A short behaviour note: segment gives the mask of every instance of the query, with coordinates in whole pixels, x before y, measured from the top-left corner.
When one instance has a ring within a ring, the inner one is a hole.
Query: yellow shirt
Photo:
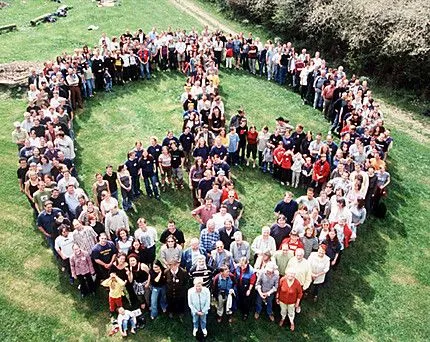
[[[109,293],[109,297],[114,298],[121,298],[124,294],[123,290],[125,285],[124,281],[118,277],[115,278],[109,278],[105,280],[101,283],[102,286],[111,288],[110,289]]]

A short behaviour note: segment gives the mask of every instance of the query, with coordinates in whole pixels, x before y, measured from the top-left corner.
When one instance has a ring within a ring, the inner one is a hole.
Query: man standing
[[[93,260],[97,265],[96,271],[98,279],[101,281],[109,278],[109,274],[110,270],[118,252],[115,245],[112,241],[108,241],[106,233],[101,233],[99,237],[99,242],[93,247],[91,255]]]
[[[216,206],[212,204],[212,198],[206,198],[205,200],[205,204],[200,206],[192,211],[191,213],[194,218],[199,222],[200,226],[200,231],[201,231],[205,228],[208,221],[217,211],[217,210]]]
[[[208,312],[210,308],[210,292],[208,288],[203,286],[203,278],[194,278],[194,286],[188,290],[188,304],[191,310],[191,314],[193,319],[193,336],[196,336],[200,324],[200,327],[205,338],[207,336],[206,321],[206,317]]]
[[[255,319],[258,319],[262,310],[263,301],[267,305],[266,310],[270,320],[273,322],[275,318],[274,317],[272,309],[273,304],[273,300],[277,291],[278,287],[279,279],[279,275],[275,271],[275,266],[272,261],[266,265],[265,272],[259,276],[255,287],[257,292],[256,301],[256,306]]]
[[[167,293],[167,300],[168,304],[169,318],[173,318],[173,313],[182,315],[184,314],[187,291],[188,275],[186,271],[179,267],[179,261],[175,259],[172,259],[169,264],[170,267],[164,271],[166,277]]]
[[[200,238],[200,244],[201,246],[205,251],[208,257],[212,256],[211,255],[211,253],[215,248],[216,243],[220,238],[219,233],[215,226],[215,222],[211,219],[207,221],[207,227],[201,231]]]
[[[183,248],[185,241],[184,235],[182,231],[176,228],[175,221],[173,220],[169,220],[167,229],[163,231],[163,232],[160,237],[160,242],[165,245],[168,236],[172,235],[176,238],[177,242],[177,244],[180,244]]]
[[[228,198],[222,203],[227,207],[227,211],[233,218],[235,227],[238,228],[239,226],[239,221],[242,216],[244,210],[243,205],[240,201],[235,198],[235,194],[234,190],[228,192]]]
[[[235,295],[236,282],[234,275],[230,271],[229,267],[225,265],[220,267],[220,271],[213,280],[214,295],[217,300],[217,322],[221,323],[224,312],[224,310],[228,318],[229,323],[233,322],[232,321],[232,313],[233,315],[232,306],[233,308],[232,302]]]
[[[44,234],[51,249],[53,250],[54,254],[56,254],[55,247],[55,239],[58,235],[58,231],[56,229],[55,222],[55,218],[60,212],[61,214],[61,210],[57,208],[53,208],[53,203],[49,200],[44,203],[44,209],[39,215],[37,219],[37,225],[39,230]]]
[[[145,218],[142,217],[137,220],[138,227],[134,233],[135,239],[139,241],[143,250],[143,258],[142,262],[148,265],[152,264],[155,260],[156,254],[156,249],[157,233],[156,229],[152,227],[148,227]]]
[[[205,250],[201,247],[200,246],[199,239],[197,238],[192,238],[190,241],[190,247],[185,250],[182,255],[181,262],[181,267],[185,268],[187,272],[189,272],[191,268],[195,265],[199,257],[202,256],[206,259],[206,254]]]
[[[287,221],[287,223],[291,226],[293,218],[295,213],[298,209],[298,205],[296,201],[294,200],[293,199],[293,194],[289,191],[288,190],[285,194],[284,199],[279,202],[278,203],[275,207],[274,211],[276,216],[279,216],[280,214],[284,215]]]

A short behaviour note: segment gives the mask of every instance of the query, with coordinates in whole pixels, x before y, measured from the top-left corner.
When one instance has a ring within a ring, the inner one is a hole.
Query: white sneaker
[[[197,328],[193,328],[193,336],[195,337],[197,333],[198,329]]]
[[[207,329],[202,329],[202,331],[205,338],[207,335]]]

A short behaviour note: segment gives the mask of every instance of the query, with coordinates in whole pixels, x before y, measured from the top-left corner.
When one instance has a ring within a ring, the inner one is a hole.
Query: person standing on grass
[[[199,278],[195,278],[193,282],[194,286],[188,290],[188,305],[191,311],[193,322],[193,336],[196,336],[197,332],[200,327],[205,338],[207,335],[206,323],[206,319],[210,306],[210,292],[208,288],[203,286],[203,278],[197,277]]]
[[[71,272],[70,265],[70,259],[73,254],[73,248],[72,250],[73,242],[73,235],[69,232],[69,228],[65,225],[61,225],[58,230],[60,235],[55,239],[55,249],[61,259],[62,271],[67,271],[69,278],[70,283],[73,284],[74,280]]]
[[[142,153],[142,157],[140,158],[139,163],[140,170],[139,172],[143,178],[147,195],[151,199],[155,194],[156,200],[160,199],[157,183],[157,179],[156,168],[157,168],[155,160],[148,152],[145,148]]]
[[[89,294],[95,294],[96,288],[93,279],[95,272],[91,258],[88,252],[84,251],[75,243],[72,248],[73,248],[73,253],[70,257],[70,266],[71,274],[74,279],[78,279],[80,288],[81,297],[85,297]]]
[[[115,311],[123,306],[122,299],[124,295],[125,282],[114,273],[111,273],[108,278],[102,281],[101,285],[105,287],[109,288],[109,309],[111,317],[114,317]]]
[[[132,179],[126,165],[125,164],[121,164],[120,166],[119,164],[117,171],[118,171],[117,175],[119,184],[120,185],[122,200],[122,206],[125,212],[131,209],[132,207],[133,192],[132,191]]]
[[[290,322],[290,330],[293,331],[295,330],[295,326],[294,321],[296,309],[300,306],[300,301],[303,295],[303,291],[301,286],[299,282],[295,277],[294,270],[288,270],[285,276],[280,279],[276,297],[276,302],[280,305],[281,309],[281,319],[278,326],[282,327],[286,318],[287,314]]]
[[[130,174],[131,178],[131,184],[132,190],[133,200],[139,198],[141,194],[140,189],[139,171],[138,162],[135,151],[130,151],[128,154],[128,159],[125,163],[125,165]]]
[[[96,264],[97,278],[101,280],[109,279],[110,270],[118,253],[115,245],[112,241],[108,241],[106,233],[102,233],[99,237],[99,241],[93,248],[91,254],[92,258]]]
[[[310,288],[310,293],[313,297],[315,303],[318,299],[319,292],[325,281],[326,275],[330,268],[330,258],[326,254],[326,245],[322,244],[319,247],[317,252],[312,252],[309,257],[308,260],[311,267],[312,275],[312,284]]]
[[[276,265],[271,261],[267,263],[264,272],[260,274],[257,280],[255,287],[257,293],[256,300],[256,306],[255,319],[258,320],[262,309],[263,303],[266,304],[266,310],[269,317],[270,321],[274,322],[275,319],[273,313],[272,307],[274,298],[278,288],[279,279],[279,275],[276,271]]]
[[[38,228],[45,236],[48,243],[50,247],[53,251],[56,256],[55,245],[55,239],[58,235],[58,232],[55,227],[55,218],[57,214],[61,213],[61,210],[57,208],[53,208],[53,203],[49,200],[44,203],[44,210],[38,215],[37,220],[37,224]]]
[[[192,211],[191,213],[194,218],[199,222],[200,226],[200,231],[201,231],[205,228],[208,221],[217,211],[217,207],[213,204],[212,203],[212,198],[206,198],[205,200],[205,204],[200,206]]]
[[[213,288],[214,296],[217,301],[217,322],[221,324],[224,312],[228,318],[228,322],[232,324],[232,317],[234,305],[234,302],[236,298],[236,280],[234,274],[230,273],[229,267],[225,265],[222,265],[219,270],[219,273],[214,277],[213,282]]]
[[[240,258],[238,265],[235,269],[235,275],[237,282],[238,300],[238,304],[239,308],[242,313],[243,320],[247,320],[250,311],[251,305],[251,300],[253,291],[257,278],[256,273],[253,268],[249,263],[249,258],[245,256]]]
[[[167,291],[167,300],[168,306],[167,306],[169,313],[169,318],[173,318],[173,314],[178,314],[182,317],[185,309],[187,292],[187,287],[189,278],[187,272],[183,269],[179,267],[179,260],[174,259],[169,262],[169,268],[164,271],[166,279]]]

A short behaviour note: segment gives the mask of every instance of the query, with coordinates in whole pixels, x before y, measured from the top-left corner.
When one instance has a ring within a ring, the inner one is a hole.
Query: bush
[[[429,79],[430,73],[430,6],[427,0],[367,0],[352,2],[341,0],[304,0],[300,1],[290,0],[213,0],[236,16],[245,17],[253,23],[262,24],[283,36],[285,40],[302,43],[313,51],[320,50],[330,62],[341,62],[356,72],[374,77],[397,88],[410,88],[421,94],[430,95]]]

